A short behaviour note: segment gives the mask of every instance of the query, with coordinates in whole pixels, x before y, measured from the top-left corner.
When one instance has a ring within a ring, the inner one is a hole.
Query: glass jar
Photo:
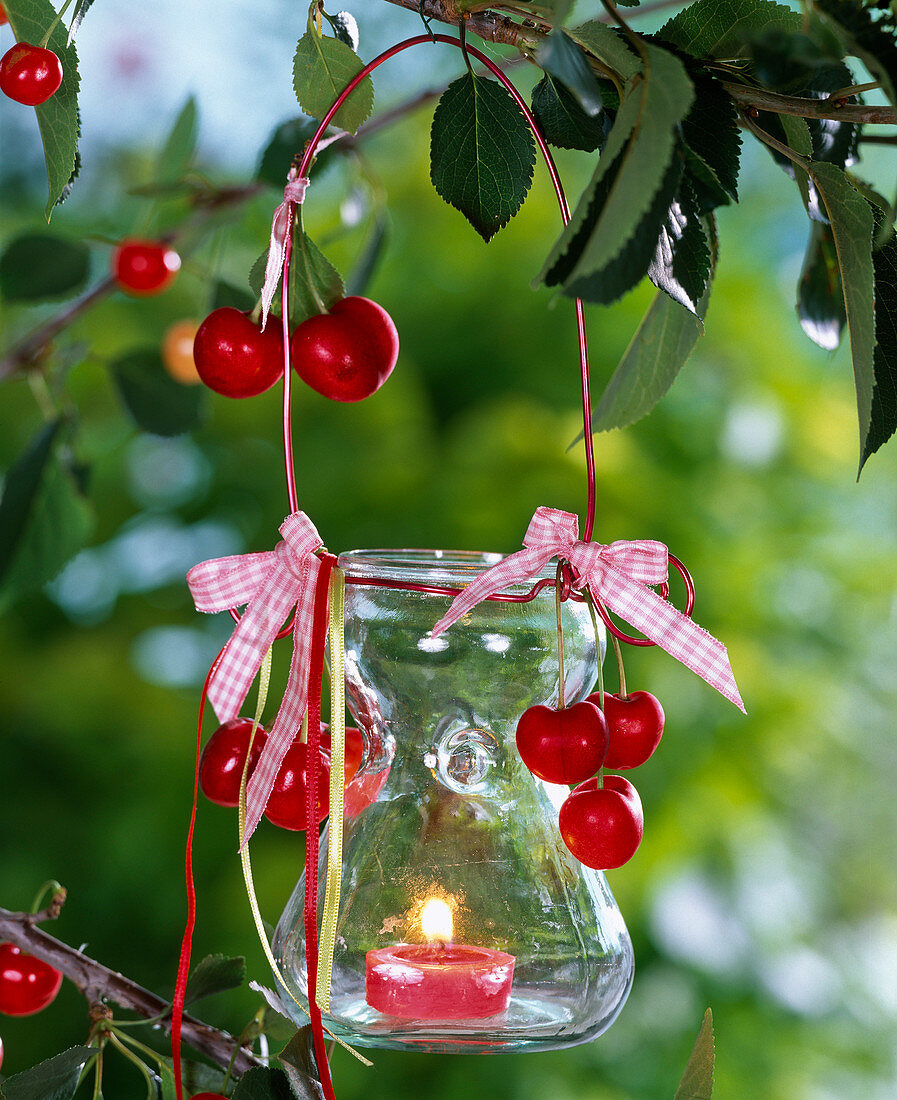
[[[460,588],[501,559],[499,555],[449,551],[354,551],[338,559],[346,574],[346,666],[348,705],[365,737],[363,766],[350,786],[330,1009],[324,1025],[356,1045],[435,1052],[470,1053],[549,1049],[591,1040],[609,1027],[627,998],[634,968],[630,938],[603,874],[584,867],[567,851],[557,827],[558,809],[569,791],[536,779],[521,762],[514,743],[517,720],[529,706],[558,701],[558,662],[554,587],[547,587],[530,602],[484,601],[438,638],[429,632],[448,607],[450,597],[387,587],[383,580]],[[588,607],[571,599],[563,603],[567,705],[585,698],[597,674],[596,642]],[[287,983],[300,1000],[307,995],[303,935],[304,875],[279,921],[272,948]],[[323,908],[326,836],[321,845],[319,920]],[[511,594],[527,592],[528,585],[507,590]]]

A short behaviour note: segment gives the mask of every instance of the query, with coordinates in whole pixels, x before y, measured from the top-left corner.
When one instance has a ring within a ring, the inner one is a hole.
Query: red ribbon
[[[438,622],[431,633],[435,636],[448,628],[481,601],[509,586],[539,576],[552,557],[569,562],[577,574],[576,589],[587,588],[592,596],[628,622],[719,691],[744,712],[744,707],[724,645],[653,591],[651,587],[668,581],[668,552],[665,545],[654,540],[618,541],[608,545],[578,540],[579,522],[576,514],[540,506],[532,518],[524,538],[524,550],[510,555],[483,574],[454,599],[446,615]]]

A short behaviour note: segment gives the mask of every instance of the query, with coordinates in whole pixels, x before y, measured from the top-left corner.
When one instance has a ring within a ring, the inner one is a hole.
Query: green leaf
[[[554,80],[549,73],[535,87],[532,94],[532,110],[544,137],[551,144],[560,148],[577,149],[589,152],[594,151],[604,141],[607,116],[603,113],[595,118],[587,114],[576,99],[563,84]]]
[[[171,436],[186,432],[198,424],[205,397],[201,387],[181,385],[168,375],[156,348],[134,350],[118,359],[111,366],[111,372],[120,396],[126,409],[138,426],[145,431],[164,436]]]
[[[713,1089],[713,1079],[715,1055],[712,1022],[712,1013],[709,1007],[705,1013],[701,1027],[683,1076],[673,1100],[711,1100]]]
[[[620,33],[603,22],[593,20],[586,23],[567,30],[567,34],[605,67],[618,75],[625,81],[631,79],[641,69],[641,62]]]
[[[887,11],[877,4],[865,4],[859,0],[814,0],[814,7],[824,15],[846,43],[849,52],[860,58],[876,79],[881,82],[883,90],[892,104],[897,106],[897,38],[894,33],[897,20],[893,11]]]
[[[646,274],[666,211],[674,195],[682,169],[681,158],[673,165],[675,130],[693,102],[693,87],[681,62],[669,52],[645,42],[649,64],[643,78],[630,83],[596,169],[567,226],[556,243],[539,277],[549,285],[563,284],[564,293],[594,301],[612,301]],[[622,254],[633,237],[638,256]],[[656,227],[653,241],[644,240],[651,221]],[[615,262],[617,266],[607,281],[601,274]],[[644,265],[636,271],[632,267],[644,254]],[[606,284],[600,291],[596,284]]]
[[[860,471],[866,456],[866,444],[872,425],[872,400],[874,381],[875,319],[874,294],[874,273],[872,253],[873,213],[865,198],[851,185],[843,171],[836,166],[819,162],[810,162],[808,172],[820,194],[833,233],[844,294],[857,400],[861,452]]]
[[[195,151],[198,134],[198,112],[195,98],[190,95],[175,120],[158,157],[156,176],[157,181],[161,183],[170,183],[178,180],[189,165]]]
[[[703,323],[709,302],[711,286],[709,279],[695,316],[663,292],[658,292],[592,413],[592,431],[606,431],[627,426],[648,414],[669,389],[694,348],[703,331]],[[712,220],[708,224],[712,231]]]
[[[600,115],[604,107],[598,83],[582,48],[561,30],[553,30],[536,53],[536,61],[546,73],[556,78],[571,92],[586,115],[594,117]]]
[[[81,242],[46,234],[35,233],[21,236],[10,242],[0,256],[0,292],[7,301],[35,301],[70,296],[83,287],[89,275],[89,250]]]
[[[346,86],[363,68],[362,62],[348,45],[338,39],[321,36],[314,27],[310,27],[299,41],[294,60],[294,88],[300,106],[308,114],[321,120]],[[367,76],[341,108],[333,120],[334,125],[354,133],[369,116],[373,106],[373,84]]]
[[[328,310],[345,295],[345,289],[341,275],[302,229],[300,213],[299,223],[294,230],[290,274],[290,291],[289,304],[291,325],[297,324],[309,317],[322,311],[321,306]]]
[[[7,472],[3,485],[3,493],[0,499],[0,581],[4,576],[12,562],[26,530],[33,506],[45,472],[62,421],[58,420],[44,426],[33,439],[28,448]]]
[[[830,225],[811,220],[809,241],[798,285],[797,310],[801,325],[807,336],[820,347],[833,352],[838,346],[846,319],[844,296],[833,234]]]
[[[257,298],[246,290],[235,286],[225,281],[219,280],[215,282],[211,305],[211,310],[225,307],[234,308],[244,312],[249,312],[254,308]]]
[[[192,971],[189,976],[185,993],[184,1005],[193,1004],[211,995],[241,986],[246,979],[246,966],[244,957],[230,957],[220,954],[212,954],[203,958]]]
[[[696,196],[687,178],[683,178],[661,229],[654,258],[648,269],[648,276],[655,285],[688,310],[697,315],[698,305],[705,291],[710,270],[711,256]]]
[[[273,133],[262,154],[256,176],[259,181],[267,183],[279,190],[283,190],[287,180],[287,176],[294,157],[300,156],[318,128],[319,120],[303,115],[279,125]],[[318,154],[310,171],[310,176],[319,172],[338,154],[338,147],[329,146]],[[329,136],[337,132],[329,126],[324,136]]]
[[[242,1075],[232,1095],[232,1100],[297,1100],[285,1072],[278,1068],[254,1067]]]
[[[173,1069],[173,1067],[166,1064],[166,1061],[161,1061],[157,1063],[158,1069],[157,1077],[161,1094],[161,1100],[177,1100],[176,1084]]]
[[[324,1095],[314,1054],[311,1026],[307,1025],[297,1031],[278,1056],[283,1066],[296,1097],[300,1100],[323,1100]]]
[[[875,322],[876,344],[874,352],[874,384],[870,424],[862,449],[861,458],[862,464],[889,439],[897,429],[897,237],[892,232],[885,243],[873,252],[875,283]],[[875,228],[877,235],[883,229],[888,213],[872,201],[871,207],[875,221]]]
[[[764,30],[771,29],[780,32],[800,30],[801,18],[799,14],[773,0],[697,0],[665,23],[658,33],[659,38],[697,57],[717,57],[734,58],[747,55],[751,37]]]
[[[35,108],[43,144],[48,177],[49,195],[45,211],[48,221],[55,203],[62,200],[67,186],[75,174],[77,165],[77,146],[80,129],[77,95],[79,87],[78,59],[74,44],[67,45],[67,28],[59,21],[51,35],[47,46],[59,56],[63,70],[63,81],[57,92],[44,103]],[[2,0],[17,41],[39,43],[56,16],[56,11],[47,0]]]
[[[75,1046],[50,1059],[5,1080],[0,1088],[0,1100],[69,1100],[75,1093],[83,1067],[97,1055],[96,1048]]]
[[[438,194],[449,204],[460,210],[486,242],[514,216],[524,201],[532,180],[535,158],[534,139],[523,115],[509,93],[499,83],[467,73],[449,85],[439,100],[432,122],[430,155],[431,179]]]
[[[719,81],[702,69],[693,65],[687,68],[695,86],[695,102],[682,123],[682,135],[687,147],[686,159],[702,214],[710,212],[718,206],[737,200],[737,183],[740,164],[741,141],[737,111],[734,103]]]

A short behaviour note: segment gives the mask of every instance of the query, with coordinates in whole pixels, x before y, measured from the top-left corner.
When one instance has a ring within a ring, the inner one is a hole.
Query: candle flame
[[[451,943],[453,936],[453,916],[452,911],[448,904],[440,898],[432,897],[425,902],[421,911],[421,925],[425,939],[429,942]]]

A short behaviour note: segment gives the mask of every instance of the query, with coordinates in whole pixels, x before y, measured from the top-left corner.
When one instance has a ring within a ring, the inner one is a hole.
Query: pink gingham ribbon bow
[[[264,283],[261,291],[262,313],[262,330],[266,325],[269,311],[282,271],[287,238],[292,226],[293,206],[303,204],[309,181],[307,177],[295,178],[292,168],[284,192],[284,199],[274,211]]]
[[[299,732],[308,701],[308,679],[313,628],[315,582],[322,562],[315,552],[323,543],[312,521],[301,511],[288,516],[279,529],[284,539],[271,551],[232,556],[204,561],[188,571],[187,580],[197,611],[215,612],[248,605],[226,647],[208,686],[208,697],[221,723],[237,716],[267,651],[294,607],[295,615],[293,634],[294,646],[287,685],[276,720],[247,788],[246,838],[250,836],[262,815],[284,755]]]
[[[653,540],[619,541],[606,545],[578,540],[579,522],[575,514],[542,506],[536,510],[523,541],[526,548],[505,558],[464,589],[453,601],[446,615],[432,628],[434,636],[447,629],[482,600],[512,584],[538,576],[552,557],[569,562],[578,575],[577,588],[587,587],[593,596],[701,677],[744,712],[743,705],[724,645],[648,587],[668,580],[668,551],[666,545]]]

